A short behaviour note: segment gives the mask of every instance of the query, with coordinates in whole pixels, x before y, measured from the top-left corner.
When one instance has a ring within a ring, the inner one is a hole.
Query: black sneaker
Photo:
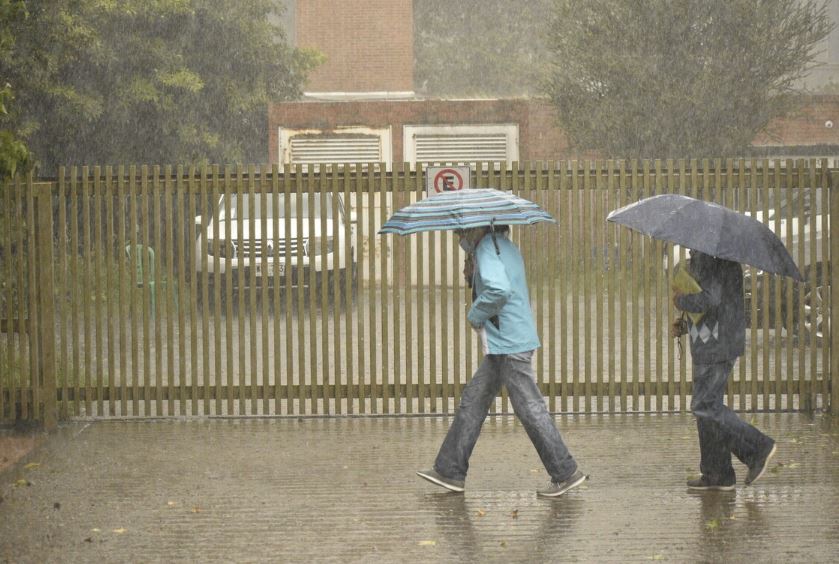
[[[704,475],[697,479],[689,480],[687,484],[688,489],[704,491],[712,490],[719,491],[730,491],[735,489],[736,479],[732,478],[727,480],[713,480]]]
[[[435,484],[443,487],[451,491],[458,492],[463,492],[465,484],[464,480],[456,480],[445,477],[440,474],[433,469],[423,470],[415,472],[417,475]]]
[[[749,485],[753,483],[763,476],[768,466],[769,461],[774,455],[776,451],[776,445],[773,443],[772,447],[767,454],[758,460],[754,465],[749,467],[748,473],[745,479],[745,484]]]
[[[561,482],[551,482],[547,488],[537,491],[537,496],[550,497],[557,497],[562,495],[571,489],[578,486],[588,479],[588,476],[584,475],[581,471],[577,470],[571,477]]]

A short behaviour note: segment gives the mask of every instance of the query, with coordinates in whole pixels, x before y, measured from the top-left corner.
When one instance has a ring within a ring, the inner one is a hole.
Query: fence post
[[[833,416],[839,417],[839,287],[834,283],[830,283],[830,289],[830,360],[830,382],[831,386],[830,401],[830,411]],[[831,174],[831,181],[829,187],[829,200],[830,204],[829,217],[830,224],[829,239],[830,274],[828,279],[832,281],[832,265],[839,257],[839,237],[833,233],[834,229],[839,229],[839,171],[833,170]]]
[[[35,231],[38,237],[37,266],[38,292],[41,318],[39,323],[40,331],[40,347],[41,388],[43,392],[44,410],[42,416],[45,430],[53,430],[57,424],[57,396],[55,354],[54,282],[53,273],[53,243],[52,182],[38,185],[37,192],[33,192],[37,202],[37,227]],[[35,190],[30,174],[28,189]]]

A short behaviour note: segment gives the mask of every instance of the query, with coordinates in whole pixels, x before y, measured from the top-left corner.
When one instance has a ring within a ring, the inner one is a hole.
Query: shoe
[[[451,491],[458,492],[463,492],[465,484],[464,480],[456,480],[445,477],[440,474],[433,469],[427,470],[417,471],[416,474],[421,477],[435,484],[443,487]]]
[[[773,443],[772,447],[766,455],[757,461],[754,465],[749,467],[748,473],[745,479],[745,484],[749,485],[753,483],[763,476],[770,460],[776,452],[776,445]]]
[[[736,481],[734,478],[727,480],[719,481],[715,481],[703,475],[700,478],[688,481],[687,484],[688,489],[705,491],[709,490],[722,491],[730,491],[734,490]]]
[[[537,496],[550,497],[557,497],[562,495],[571,489],[578,486],[589,478],[578,469],[572,476],[565,480],[560,482],[551,482],[547,488],[537,491]]]

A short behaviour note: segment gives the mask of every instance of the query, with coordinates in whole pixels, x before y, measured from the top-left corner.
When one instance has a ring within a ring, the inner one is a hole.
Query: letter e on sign
[[[428,196],[432,196],[439,193],[451,191],[455,191],[470,187],[470,180],[471,172],[469,166],[459,166],[457,167],[428,167],[426,170],[426,191]]]

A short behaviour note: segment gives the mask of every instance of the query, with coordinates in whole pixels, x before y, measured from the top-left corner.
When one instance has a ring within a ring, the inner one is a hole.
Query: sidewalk
[[[450,494],[414,476],[415,470],[430,466],[448,426],[448,418],[263,419],[72,423],[62,428],[45,443],[0,476],[0,562],[539,562],[676,561],[830,562],[839,554],[839,423],[824,415],[755,414],[755,424],[777,439],[779,448],[766,476],[750,488],[739,485],[735,492],[695,494],[687,492],[683,482],[696,473],[698,454],[694,420],[690,415],[603,415],[558,417],[559,427],[583,471],[592,476],[585,485],[553,501],[537,498],[534,491],[548,479],[522,427],[510,417],[488,419],[474,454],[465,494]],[[741,483],[745,468],[735,464]]]

